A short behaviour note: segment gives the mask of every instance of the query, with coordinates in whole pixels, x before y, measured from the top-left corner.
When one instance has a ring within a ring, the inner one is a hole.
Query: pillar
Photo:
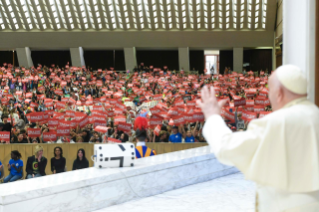
[[[308,99],[314,102],[315,94],[315,18],[316,0],[284,0],[283,3],[283,64],[292,64],[297,66],[301,68],[305,73],[308,79]]]
[[[243,70],[243,47],[239,47],[241,48],[234,48],[233,51],[233,71],[238,72],[236,73],[241,73]]]
[[[276,69],[276,32],[274,32],[273,46],[272,53],[272,70],[268,70],[269,72],[270,73]]]
[[[179,62],[179,69],[181,70],[183,69],[185,71],[190,71],[190,67],[189,54],[189,47],[180,47],[182,48],[178,48]]]
[[[82,47],[78,47],[76,48],[70,48],[70,50],[72,66],[79,67],[85,66],[84,53],[83,49]]]
[[[26,47],[22,48],[16,48],[17,56],[20,68],[22,66],[26,68],[29,68],[33,66],[33,62],[31,56],[31,51],[29,47]]]
[[[127,71],[128,70],[133,71],[134,67],[137,66],[136,53],[136,48],[134,47],[126,47],[128,48],[124,48],[125,65]]]

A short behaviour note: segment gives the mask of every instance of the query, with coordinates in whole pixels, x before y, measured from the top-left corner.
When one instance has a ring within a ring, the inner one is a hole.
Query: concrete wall
[[[1,41],[0,50],[13,49],[17,48],[30,47],[30,49],[67,49],[80,46],[86,49],[110,49],[127,47],[146,48],[173,48],[184,47],[204,49],[232,49],[236,47],[273,47],[273,31],[223,31],[205,32],[193,31],[171,32],[161,32],[155,31],[157,32],[18,32],[0,32],[0,39]]]

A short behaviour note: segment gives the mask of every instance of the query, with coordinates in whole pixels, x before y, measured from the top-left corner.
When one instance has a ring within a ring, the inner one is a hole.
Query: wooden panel
[[[92,167],[93,167],[93,161],[91,160],[91,156],[94,155],[94,145],[89,144],[85,144],[85,147],[82,149],[84,149],[86,154],[86,158],[87,158],[89,162],[89,166]]]
[[[94,154],[94,144],[85,143],[77,144],[71,144],[65,143],[63,144],[40,144],[43,148],[43,156],[47,158],[48,162],[45,171],[47,175],[52,174],[51,169],[51,158],[54,157],[54,148],[58,146],[62,148],[63,152],[63,156],[66,160],[67,171],[72,171],[73,163],[77,156],[78,149],[82,148],[85,150],[86,156],[89,162],[89,166],[93,168],[93,162],[90,157]],[[24,165],[23,169],[24,179],[26,176],[26,165],[28,157],[34,155],[34,149],[37,144],[12,144],[10,145],[0,145],[0,160],[4,166],[5,176],[7,176],[9,172],[8,173],[7,165],[11,157],[11,150],[18,150],[21,154]],[[155,150],[157,154],[161,154],[193,148],[199,147],[207,145],[207,143],[180,143],[176,144],[168,143],[147,143],[147,146]]]
[[[315,51],[315,86],[315,103],[318,107],[319,105],[319,0],[316,0],[316,26],[315,28],[316,32]]]
[[[12,145],[2,145],[1,147],[5,148],[4,149],[4,161],[2,161],[2,162],[4,166],[4,174],[6,177],[9,173],[8,167],[9,161],[11,158]]]

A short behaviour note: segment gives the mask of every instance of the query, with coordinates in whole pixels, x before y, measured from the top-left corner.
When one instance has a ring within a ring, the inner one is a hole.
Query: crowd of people
[[[205,120],[200,108],[196,105],[196,100],[201,97],[200,89],[205,85],[213,86],[219,100],[227,100],[227,104],[223,107],[222,116],[229,127],[234,131],[245,130],[252,119],[260,118],[271,112],[267,87],[268,75],[261,71],[257,75],[251,71],[240,73],[233,72],[229,69],[222,75],[201,74],[181,71],[170,71],[166,66],[162,69],[142,65],[130,72],[117,72],[112,69],[108,70],[97,70],[66,66],[61,68],[57,66],[46,67],[41,65],[27,69],[23,67],[13,68],[11,64],[4,64],[0,71],[1,86],[0,95],[1,100],[0,109],[0,140],[1,144],[20,143],[112,143],[137,142],[137,146],[150,142],[190,143],[199,142],[206,142],[201,131]],[[26,165],[26,178],[32,178],[46,175],[45,170],[47,159],[43,156],[43,150],[42,146],[36,146],[35,155],[28,157]],[[4,182],[10,182],[20,179],[22,175],[23,162],[20,153],[14,149],[11,154],[11,160],[7,164],[10,174],[4,178]],[[54,156],[51,160],[51,170],[53,174],[64,172],[66,162],[61,148],[57,146],[54,150]],[[73,170],[89,167],[84,149],[79,149],[73,165]],[[143,129],[144,134],[134,128],[134,120],[138,117],[144,117],[147,123]],[[157,154],[152,149],[152,155]],[[4,166],[0,163],[0,169]]]
[[[47,159],[43,155],[43,146],[37,145],[34,150],[35,154],[32,156],[28,157],[27,162],[25,168],[26,175],[26,179],[41,177],[46,175],[45,171],[47,164]],[[18,180],[22,178],[23,174],[24,164],[19,151],[13,150],[11,153],[11,158],[7,166],[9,173],[7,176],[2,176],[4,172],[2,171],[0,173],[0,179],[3,178],[3,183],[13,182]],[[51,158],[51,170],[52,174],[62,173],[66,171],[66,160],[63,156],[63,151],[61,147],[54,147],[54,157]],[[76,156],[76,159],[74,160],[72,170],[77,170],[89,167],[89,163],[86,158],[84,149],[79,149]],[[0,170],[5,170],[4,169],[4,165],[0,162]]]
[[[229,127],[233,130],[245,130],[249,121],[255,118],[262,117],[271,111],[268,96],[267,82],[268,76],[262,70],[257,77],[253,72],[236,73],[229,70],[223,75],[206,75],[181,71],[170,71],[166,66],[162,69],[144,66],[144,64],[133,72],[128,71],[119,73],[110,68],[110,70],[94,70],[83,67],[60,67],[53,65],[49,67],[39,65],[28,69],[23,67],[13,68],[11,64],[4,64],[0,71],[1,87],[0,96],[1,100],[0,111],[0,143],[62,143],[67,142],[71,143],[84,142],[96,143],[136,141],[133,127],[134,119],[138,116],[146,117],[149,121],[146,142],[169,142],[173,143],[190,142],[206,142],[201,132],[204,122],[204,117],[196,103],[196,99],[200,98],[200,89],[205,85],[214,86],[219,99],[227,99],[228,103],[224,108],[222,114]]]

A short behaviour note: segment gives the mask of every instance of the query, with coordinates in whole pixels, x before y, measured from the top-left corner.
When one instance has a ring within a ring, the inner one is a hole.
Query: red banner
[[[62,97],[61,102],[65,103],[64,104],[69,102],[69,98],[63,98]]]
[[[163,111],[158,107],[156,106],[152,108],[151,107],[150,111],[152,114],[153,115],[158,114]]]
[[[2,131],[0,131],[0,141],[3,141],[1,140],[6,141],[10,142],[10,132]]]
[[[224,115],[226,119],[232,121],[230,122],[235,122],[235,118],[234,113],[230,112],[228,111],[230,110],[226,110],[224,114]]]
[[[70,134],[70,128],[66,128],[62,127],[59,126],[57,129],[57,136],[69,136]]]
[[[252,120],[257,118],[257,113],[253,112],[246,111],[242,111],[242,119],[246,121],[250,121],[249,122]]]
[[[59,120],[57,119],[52,118],[48,120],[48,127],[55,127],[59,125]]]
[[[158,94],[153,96],[153,100],[158,101],[160,101],[162,99],[163,95],[162,94]]]
[[[178,108],[172,108],[168,111],[168,115],[172,117],[173,116],[178,116],[179,114],[178,110],[176,109]]]
[[[90,117],[94,118],[93,119],[94,126],[106,126],[106,124],[107,122],[105,117],[104,116],[94,115]]]
[[[44,113],[42,112],[35,112],[27,114],[27,117],[29,121],[34,123],[39,122],[43,120],[44,120]]]
[[[157,125],[154,130],[155,135],[158,136],[159,136],[161,130],[161,126],[159,125]]]
[[[71,110],[67,110],[66,112],[65,110],[65,116],[68,117],[73,117],[71,118],[75,117],[75,112]]]
[[[121,140],[116,139],[109,137],[108,136],[107,141],[110,143],[122,143]]]
[[[39,128],[28,128],[27,130],[28,136],[32,138],[33,137],[40,137],[41,135],[41,129]]]
[[[38,105],[38,104],[33,102],[31,102],[30,107],[34,108],[39,106]]]
[[[98,126],[94,128],[94,132],[95,131],[103,133],[107,133],[108,131],[108,127],[100,126]]]
[[[103,106],[98,106],[94,105],[93,108],[93,110],[100,111],[104,111]]]
[[[84,117],[88,116],[84,113],[82,112],[75,112],[75,118],[74,116],[76,122],[77,121],[81,121]]]
[[[126,120],[126,117],[124,116],[118,116],[114,117],[114,124],[118,124],[120,122],[124,122],[125,124]]]
[[[120,131],[126,132],[130,132],[132,125],[128,123],[122,122],[121,122],[118,124],[118,128],[116,128]]]
[[[200,113],[197,112],[193,114],[193,117],[192,122],[198,122],[196,121],[200,122],[203,122],[205,119],[204,114],[200,112]]]
[[[255,101],[255,105],[264,105],[264,101],[266,101],[264,99],[260,99],[256,98]]]
[[[185,122],[184,116],[176,116],[172,117],[173,122],[174,120],[174,125],[179,126],[179,125],[183,125]]]
[[[63,95],[63,91],[59,89],[58,89],[53,92],[56,94],[62,96]]]
[[[26,98],[32,98],[32,93],[26,93]]]
[[[271,113],[271,111],[263,111],[259,112],[259,118],[262,118]]]
[[[60,119],[59,123],[58,128],[62,127],[63,128],[70,128],[71,126],[71,121],[61,121]]]
[[[196,105],[196,101],[187,101],[186,105],[187,103],[187,106],[191,107],[195,107]]]
[[[158,125],[162,125],[162,119],[158,118],[154,118],[152,117],[149,121],[149,126],[152,128]]]
[[[266,111],[265,110],[263,105],[255,105],[254,108],[254,112],[258,113],[262,111]]]
[[[254,105],[254,100],[246,100],[246,105],[249,106],[247,105],[252,106]]]
[[[242,99],[235,100],[234,98],[234,106],[236,107],[241,106],[245,106],[246,104],[246,99],[242,98]]]
[[[79,123],[79,126],[82,128],[88,124],[89,124],[89,121],[88,116],[86,116],[82,118]]]
[[[53,105],[53,100],[51,99],[46,100],[44,101],[44,105],[47,107],[52,107]]]
[[[65,103],[58,101],[56,101],[56,107],[59,108],[65,108]]]

